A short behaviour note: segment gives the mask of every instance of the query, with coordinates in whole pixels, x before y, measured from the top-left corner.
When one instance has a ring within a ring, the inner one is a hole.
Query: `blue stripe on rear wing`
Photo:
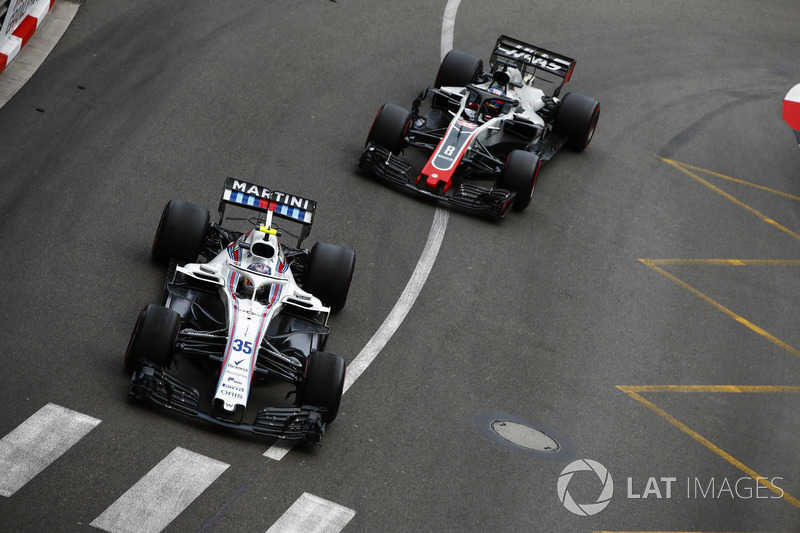
[[[222,198],[222,202],[264,212],[273,211],[275,215],[309,226],[313,223],[313,218],[316,208],[316,202],[299,196],[271,190],[266,187],[228,177],[226,181]]]

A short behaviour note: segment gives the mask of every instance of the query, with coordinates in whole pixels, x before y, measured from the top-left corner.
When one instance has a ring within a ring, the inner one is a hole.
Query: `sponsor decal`
[[[522,59],[527,63],[533,66],[547,69],[554,72],[558,72],[564,69],[568,64],[557,58],[551,58],[546,54],[531,48],[520,46],[510,49],[501,46],[496,49],[499,52],[517,59]],[[566,63],[562,65],[558,63]]]
[[[228,365],[226,365],[226,372],[229,372],[243,376],[247,376],[248,374],[248,369],[242,367],[231,365],[233,364],[228,363]]]
[[[304,210],[313,210],[315,206],[313,201],[297,196],[277,191],[271,191],[269,188],[230,178],[225,186],[236,192],[286,205],[292,208],[296,208]]]
[[[309,200],[299,197],[275,191],[277,192],[273,192],[271,199],[279,203],[286,204],[290,207],[293,207],[305,210],[309,209]]]
[[[248,270],[258,273],[263,274],[271,274],[271,270],[270,266],[264,263],[258,262],[254,262],[256,263],[252,263],[248,266]]]
[[[266,187],[262,187],[245,182],[241,182],[237,180],[233,180],[232,189],[251,195],[258,196],[265,198],[269,196],[269,191]]]
[[[223,389],[230,390],[235,392],[239,392],[243,393],[245,392],[245,388],[243,387],[230,385],[227,383],[222,383],[221,386]]]

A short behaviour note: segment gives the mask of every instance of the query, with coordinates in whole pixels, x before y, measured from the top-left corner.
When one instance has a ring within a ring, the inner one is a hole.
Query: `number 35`
[[[253,349],[252,342],[248,341],[243,341],[239,339],[235,339],[233,342],[232,349],[235,351],[240,351],[245,354],[251,354]]]

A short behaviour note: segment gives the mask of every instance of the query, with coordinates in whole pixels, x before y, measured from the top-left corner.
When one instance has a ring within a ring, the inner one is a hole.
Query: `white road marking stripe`
[[[295,443],[292,441],[279,440],[273,444],[263,455],[271,459],[280,461],[287,453],[291,450]]]
[[[441,208],[437,208],[425,247],[412,275],[398,301],[383,323],[370,340],[356,357],[347,367],[344,389],[345,393],[372,362],[385,346],[404,320],[420,293],[426,281],[438,254],[446,229],[449,216],[449,212]]]
[[[182,512],[213,482],[227,469],[229,465],[179,447],[174,450],[92,522],[91,526],[113,533],[129,532],[134,533],[159,532],[163,529]]]
[[[437,206],[426,245],[411,277],[400,298],[375,334],[351,363],[347,367],[343,394],[346,392],[377,356],[399,327],[417,298],[436,260],[449,220],[449,211]],[[461,0],[448,0],[443,17],[441,37],[441,55],[442,59],[452,49],[455,18]],[[279,440],[262,455],[271,459],[280,460],[292,449],[293,443]]]
[[[42,471],[80,440],[102,421],[89,416],[54,404],[48,403],[15,429],[0,440],[0,495],[10,497],[25,484]]]
[[[268,529],[266,533],[339,533],[355,515],[355,511],[343,506],[305,492],[301,497],[296,500],[284,514]]]
[[[441,59],[452,49],[456,14],[461,0],[448,0],[445,9],[443,17],[441,36]]]

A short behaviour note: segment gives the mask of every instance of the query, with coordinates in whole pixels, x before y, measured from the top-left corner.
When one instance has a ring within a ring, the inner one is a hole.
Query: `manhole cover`
[[[558,442],[545,433],[527,425],[521,424],[516,422],[503,420],[494,420],[490,426],[492,430],[504,439],[516,445],[532,450],[542,452],[557,452],[560,448]]]
[[[556,461],[571,461],[575,455],[574,447],[565,439],[544,426],[509,415],[498,413],[485,413],[475,416],[475,423],[484,435],[508,448],[544,459]]]

